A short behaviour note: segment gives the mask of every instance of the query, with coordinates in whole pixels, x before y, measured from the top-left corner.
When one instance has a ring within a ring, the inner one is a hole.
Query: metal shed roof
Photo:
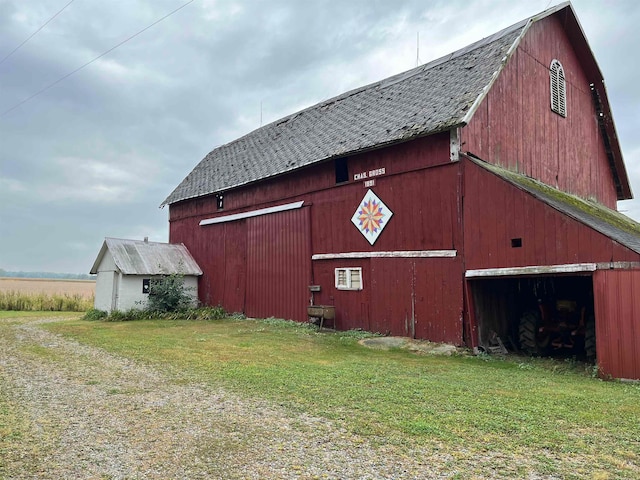
[[[117,267],[123,274],[140,275],[164,275],[168,274],[199,275],[203,273],[187,249],[184,244],[173,244],[135,240],[111,238],[106,238],[90,272],[95,275],[103,258],[107,251],[111,254]]]

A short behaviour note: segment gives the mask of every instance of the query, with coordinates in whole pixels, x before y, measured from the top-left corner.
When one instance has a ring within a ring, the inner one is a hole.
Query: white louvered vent
[[[567,116],[566,91],[566,85],[564,71],[562,65],[558,60],[554,59],[551,63],[550,68],[550,79],[551,101],[551,110],[564,117]]]

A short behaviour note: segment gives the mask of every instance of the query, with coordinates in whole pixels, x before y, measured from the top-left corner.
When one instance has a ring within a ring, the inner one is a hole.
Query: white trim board
[[[286,204],[245,212],[218,217],[203,220],[199,222],[200,226],[222,223],[253,217],[302,208],[304,201],[297,202]]]
[[[547,266],[527,266],[521,267],[499,268],[468,270],[464,273],[466,278],[475,278],[492,277],[525,275],[575,273],[582,272],[594,272],[597,268],[597,264],[593,263],[580,263],[576,264],[551,265]]]
[[[356,259],[381,258],[452,258],[457,256],[457,250],[422,250],[420,251],[389,251],[367,252],[354,252],[336,253],[316,254],[312,255],[312,260]]]

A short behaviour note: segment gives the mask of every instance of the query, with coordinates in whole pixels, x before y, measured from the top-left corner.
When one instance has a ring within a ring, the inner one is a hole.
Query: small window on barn
[[[362,271],[361,267],[350,267],[346,268],[335,268],[335,287],[339,290],[362,290],[363,286],[362,277]]]
[[[554,59],[551,63],[550,68],[550,79],[551,101],[551,110],[565,118],[567,115],[566,92],[566,84],[564,72],[562,65],[558,60]]]
[[[343,158],[339,158],[335,160],[335,174],[336,184],[345,182],[349,180],[349,176],[347,158],[345,157]]]
[[[221,210],[224,208],[223,195],[221,194],[216,194],[215,197],[217,210]]]

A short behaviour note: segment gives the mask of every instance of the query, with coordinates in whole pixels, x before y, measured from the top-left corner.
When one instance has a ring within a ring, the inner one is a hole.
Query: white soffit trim
[[[578,272],[592,272],[596,270],[598,264],[592,263],[580,263],[576,264],[570,264],[543,266],[530,266],[520,267],[502,268],[486,269],[468,270],[464,273],[466,278],[479,278],[486,277],[509,276],[545,274],[577,273]]]
[[[312,255],[312,260],[354,259],[381,258],[452,258],[457,256],[457,250],[426,250],[424,251],[390,251],[368,252],[352,252],[338,253],[316,254]]]
[[[455,162],[459,161],[460,147],[460,128],[452,128],[450,131],[450,161]]]
[[[302,208],[304,201],[297,202],[271,207],[235,214],[207,219],[200,221],[199,225],[202,226],[233,221],[253,217]]]

